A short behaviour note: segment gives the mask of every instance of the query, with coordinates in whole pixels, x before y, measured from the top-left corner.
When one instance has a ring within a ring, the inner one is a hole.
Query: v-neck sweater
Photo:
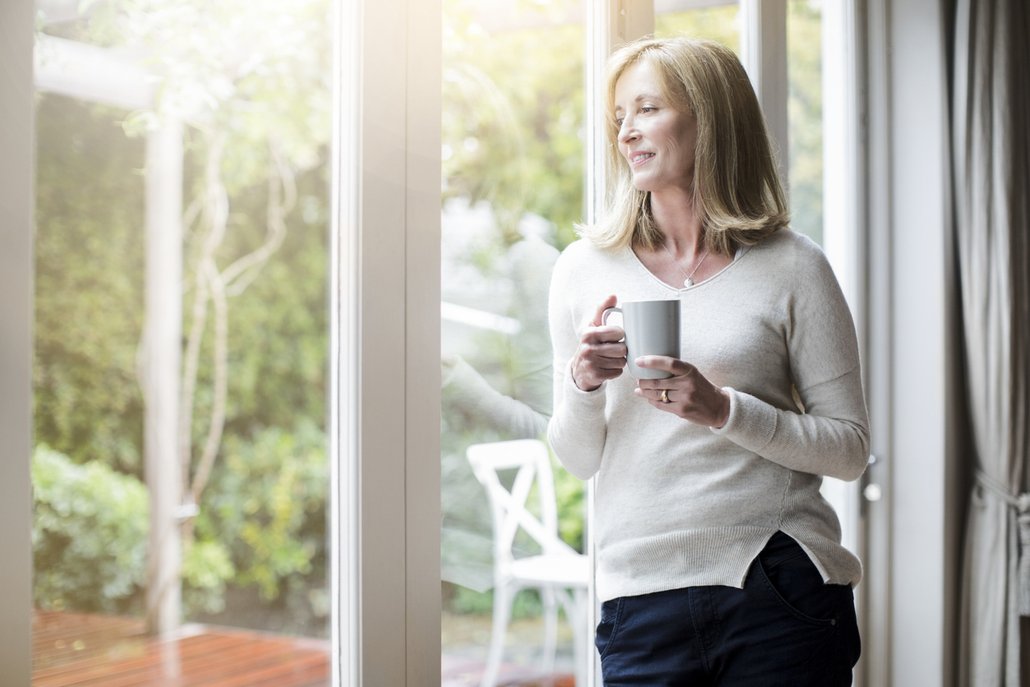
[[[869,433],[856,333],[851,315],[834,273],[820,247],[806,237],[783,228],[741,253],[716,275],[682,290],[668,285],[647,270],[630,248],[603,250],[582,239],[565,248],[554,268],[550,290],[549,321],[555,359],[554,408],[547,437],[560,462],[582,480],[595,477],[596,592],[600,600],[702,585],[742,586],[750,564],[773,534],[781,530],[798,541],[828,583],[857,584],[862,574],[860,561],[842,545],[838,517],[819,491],[824,475],[855,481],[867,466]],[[581,391],[572,380],[571,365],[581,331],[610,293],[621,300],[679,299],[681,313],[681,357],[730,395],[729,420],[719,429],[703,427],[656,408],[632,393],[637,383],[627,372],[592,391]]]

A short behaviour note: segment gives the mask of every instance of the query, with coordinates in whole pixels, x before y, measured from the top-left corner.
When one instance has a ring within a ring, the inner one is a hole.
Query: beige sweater
[[[658,280],[629,249],[606,252],[581,239],[566,248],[554,267],[549,302],[550,329],[555,357],[554,413],[548,427],[548,439],[565,468],[584,480],[596,475],[595,514],[597,593],[600,600],[698,585],[742,586],[751,561],[778,529],[797,539],[829,583],[856,583],[861,579],[861,562],[841,545],[839,519],[819,490],[823,474],[854,481],[868,464],[868,425],[854,325],[835,276],[820,248],[804,236],[783,229],[741,253],[720,273],[690,288],[676,289]],[[579,390],[571,379],[570,363],[579,341],[579,333],[609,293],[625,300],[678,298],[681,302],[681,357],[731,394],[729,421],[717,431],[656,409],[632,393],[636,381],[627,372],[590,393]],[[795,403],[791,389],[795,386],[804,410]]]

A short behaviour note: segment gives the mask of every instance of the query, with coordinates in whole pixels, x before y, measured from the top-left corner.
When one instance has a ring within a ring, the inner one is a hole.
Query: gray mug
[[[637,357],[645,355],[659,355],[680,358],[680,300],[642,300],[640,301],[624,301],[620,307],[607,308],[602,315],[602,324],[607,324],[608,317],[614,313],[621,313],[628,352],[628,368],[631,375],[639,379],[657,379],[671,377],[671,373],[659,370],[640,368],[633,363]]]

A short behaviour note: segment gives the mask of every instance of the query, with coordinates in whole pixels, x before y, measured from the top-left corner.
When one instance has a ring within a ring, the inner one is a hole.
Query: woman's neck
[[[692,194],[682,189],[671,189],[658,193],[652,193],[650,200],[651,213],[657,226],[665,236],[666,246],[677,256],[694,256],[704,250],[701,219],[695,209]]]

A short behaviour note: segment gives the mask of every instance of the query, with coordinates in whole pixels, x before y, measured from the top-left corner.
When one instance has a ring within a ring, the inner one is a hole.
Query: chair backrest
[[[474,444],[467,449],[467,457],[477,478],[487,490],[493,518],[495,556],[500,563],[514,558],[513,547],[517,533],[521,529],[540,545],[544,553],[576,554],[575,550],[558,537],[556,496],[548,449],[544,441],[530,439]],[[535,481],[540,505],[540,517],[535,516],[528,508],[528,500]],[[515,469],[515,477],[510,490],[501,481],[499,473]]]

